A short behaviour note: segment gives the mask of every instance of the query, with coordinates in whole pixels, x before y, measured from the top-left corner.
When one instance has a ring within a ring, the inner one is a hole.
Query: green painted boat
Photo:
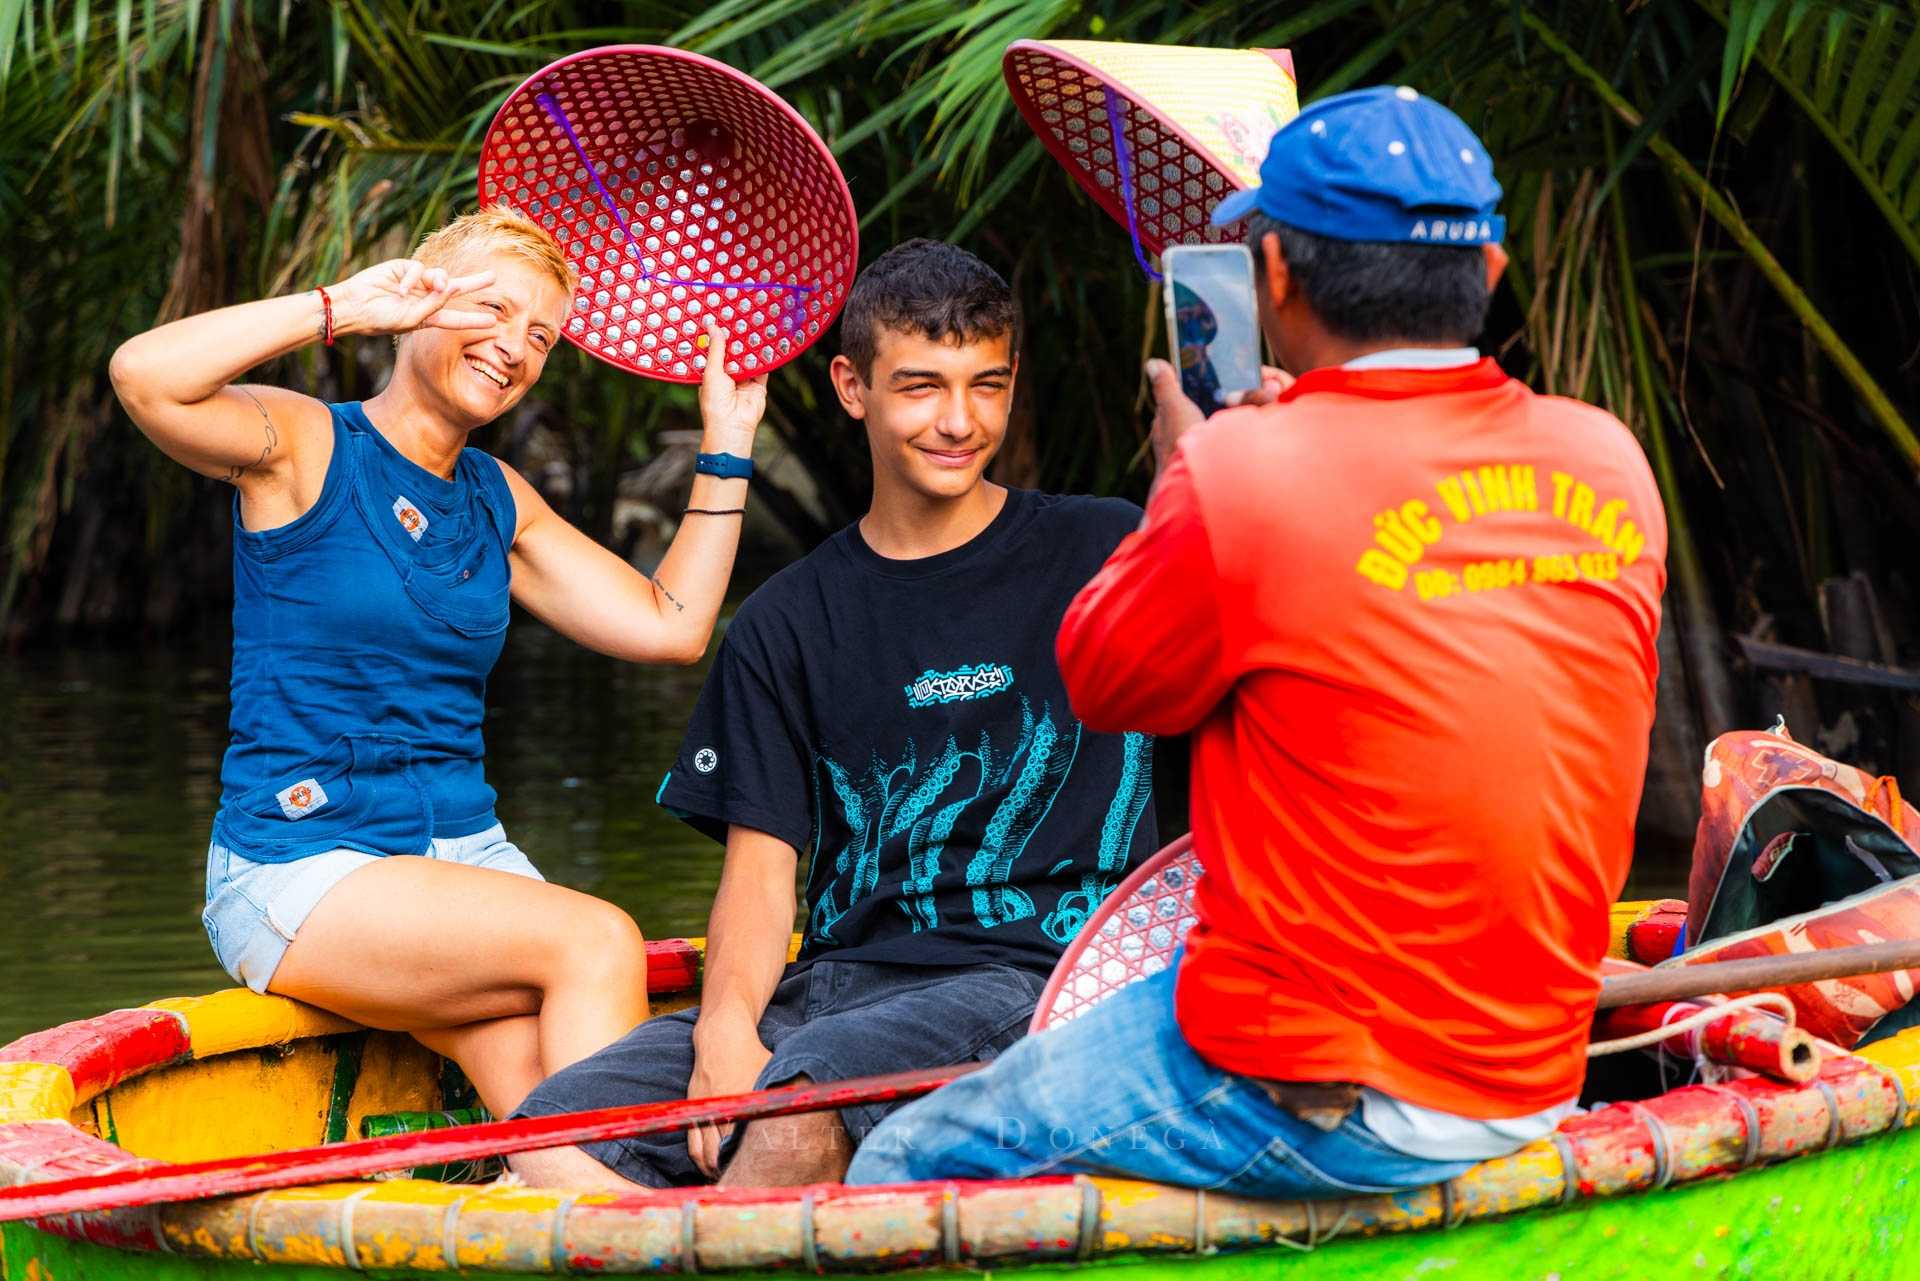
[[[1851,1055],[1834,1055],[1805,1087],[1753,1078],[1684,1088],[1572,1118],[1551,1138],[1427,1190],[1330,1202],[1260,1202],[1120,1180],[1074,1177],[884,1188],[692,1189],[619,1195],[403,1178],[350,1182],[0,1225],[0,1275],[7,1281],[240,1281],[272,1268],[271,1281],[336,1281],[345,1270],[399,1277],[430,1273],[947,1272],[1018,1269],[1024,1278],[1095,1269],[1116,1278],[1240,1281],[1256,1277],[1511,1279],[1689,1277],[1902,1278],[1920,1275],[1920,1242],[1910,1209],[1920,1189],[1920,1132],[1906,1101],[1920,1085],[1920,1028]],[[12,1184],[96,1174],[138,1163],[194,1161],[358,1138],[370,1117],[455,1107],[458,1074],[408,1037],[366,1030],[292,1000],[235,990],[105,1014],[26,1037],[0,1050],[0,1181]],[[654,944],[657,1012],[696,1001],[701,939]],[[1615,920],[1616,953],[1647,906],[1621,905]]]

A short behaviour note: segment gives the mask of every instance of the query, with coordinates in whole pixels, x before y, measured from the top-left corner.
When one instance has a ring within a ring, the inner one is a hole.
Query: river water
[[[154,999],[233,986],[213,959],[200,925],[206,848],[225,737],[228,650],[224,635],[199,645],[165,649],[71,648],[0,658],[0,1045],[36,1028]],[[652,804],[706,668],[650,668],[601,659],[518,617],[488,692],[488,770],[506,829],[550,879],[608,898],[629,910],[649,938],[701,933],[720,870],[720,848]]]
[[[64,648],[0,658],[0,1045],[29,1031],[108,1010],[232,985],[213,960],[199,923],[204,887],[204,856],[224,746],[228,654],[224,632],[198,644],[165,648]],[[657,807],[652,798],[674,754],[706,668],[643,668],[590,654],[524,618],[516,618],[488,696],[488,770],[507,830],[550,879],[606,898],[629,910],[649,939],[702,933],[719,872],[720,849]],[[1630,897],[1682,892],[1686,851],[1643,854],[1628,888]],[[1162,836],[1185,829],[1182,760],[1169,752],[1158,761]]]

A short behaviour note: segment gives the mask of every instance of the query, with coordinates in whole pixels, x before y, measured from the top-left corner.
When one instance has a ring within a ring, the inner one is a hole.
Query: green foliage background
[[[1488,141],[1507,191],[1512,267],[1483,344],[1537,388],[1596,401],[1625,419],[1644,443],[1668,501],[1673,537],[1660,753],[1691,768],[1703,736],[1789,707],[1863,765],[1920,764],[1920,718],[1907,700],[1745,671],[1730,656],[1733,633],[1897,664],[1920,644],[1910,545],[1920,530],[1920,290],[1920,48],[1915,0],[1510,0],[727,0],[715,5],[535,0],[0,0],[0,488],[0,626],[15,643],[83,627],[152,633],[225,612],[226,500],[140,441],[113,404],[103,371],[114,344],[159,318],[329,279],[404,247],[471,200],[477,140],[506,90],[550,59],[592,44],[647,41],[694,48],[748,70],[792,101],[834,147],[861,208],[865,257],[910,234],[962,240],[1009,275],[1030,316],[1019,404],[1001,475],[1019,484],[1143,493],[1141,356],[1157,347],[1156,304],[1116,229],[1042,155],[999,82],[1004,45],[1023,36],[1293,48],[1304,101],[1374,81],[1408,82],[1454,106]],[[511,457],[536,427],[559,433],[574,473],[568,514],[604,534],[619,473],[645,458],[656,431],[691,420],[687,395],[630,380],[570,351],[490,445]],[[771,424],[809,472],[818,503],[768,487],[765,500],[804,544],[855,514],[865,489],[865,450],[824,402],[826,343],[776,380]],[[305,352],[277,374],[334,397],[368,393],[383,371],[369,348]]]

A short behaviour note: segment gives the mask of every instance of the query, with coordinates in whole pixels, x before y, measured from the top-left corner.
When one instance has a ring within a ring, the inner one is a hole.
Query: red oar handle
[[[983,1065],[972,1063],[726,1096],[623,1106],[519,1120],[495,1121],[332,1145],[174,1165],[155,1166],[0,1189],[0,1222],[236,1194],[350,1178],[418,1164],[433,1164],[638,1135],[670,1132],[701,1124],[724,1124],[908,1098],[927,1093]]]

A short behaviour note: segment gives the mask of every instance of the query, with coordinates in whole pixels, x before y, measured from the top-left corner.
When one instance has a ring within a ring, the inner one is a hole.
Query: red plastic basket
[[[713,314],[728,333],[726,370],[741,379],[777,369],[824,335],[846,299],[858,258],[857,222],[849,188],[826,145],[800,115],[767,88],[734,68],[698,54],[657,46],[623,45],[570,54],[533,75],[511,93],[488,129],[478,166],[479,202],[516,207],[550,230],[581,277],[564,333],[575,345],[625,370],[669,382],[698,383],[707,360],[700,341],[705,319]]]
[[[1167,969],[1196,918],[1193,903],[1194,885],[1203,873],[1189,836],[1181,836],[1142,864],[1110,894],[1097,913],[1070,942],[1039,998],[1029,1032],[1074,1018],[1124,986]]]

